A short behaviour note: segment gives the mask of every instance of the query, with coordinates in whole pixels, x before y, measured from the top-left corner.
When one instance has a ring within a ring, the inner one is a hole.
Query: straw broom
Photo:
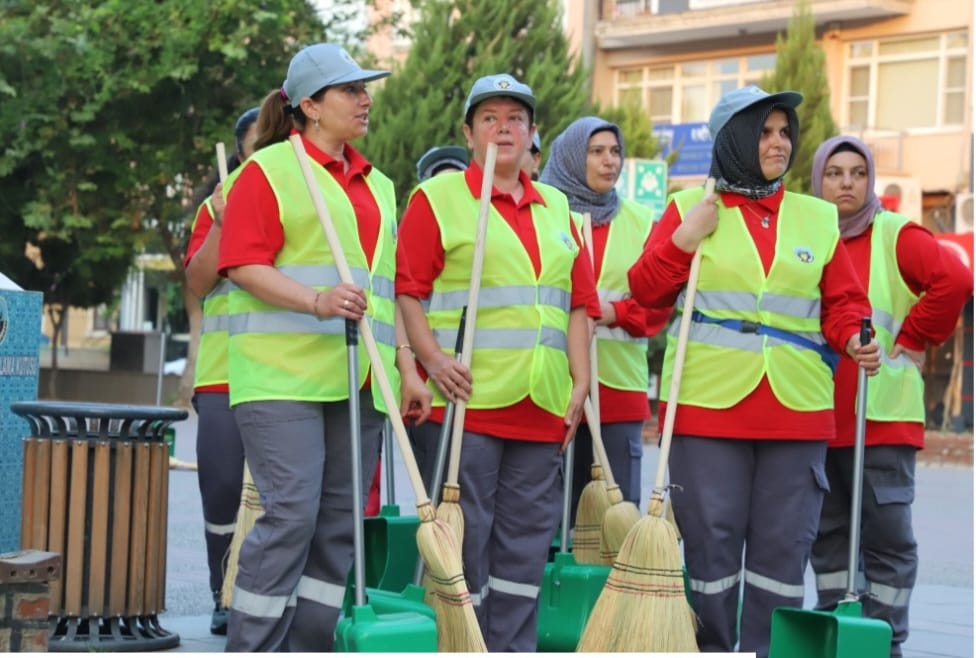
[[[627,533],[641,518],[640,510],[631,502],[624,500],[619,488],[615,482],[602,438],[602,427],[600,422],[598,348],[595,332],[590,341],[590,397],[584,403],[594,451],[605,472],[607,502],[609,506],[602,517],[601,524],[599,558],[606,564],[612,564]],[[590,213],[585,213],[584,218],[584,241],[588,248],[591,264],[595,267],[595,256]]]
[[[577,649],[582,652],[697,652],[695,615],[685,597],[681,559],[675,527],[664,518],[665,479],[680,387],[681,378],[702,257],[700,245],[692,259],[679,329],[654,489],[648,507],[648,514],[633,527],[625,539],[602,592],[592,612]],[[714,191],[714,178],[706,182],[703,199]]]
[[[438,650],[442,652],[487,652],[486,647],[464,579],[460,545],[452,529],[436,518],[423,484],[402,419],[395,410],[399,408],[368,320],[363,316],[358,324],[373,372],[373,376],[379,387],[386,407],[393,412],[389,416],[407,470],[408,478],[415,494],[419,524],[417,531],[417,545],[443,606],[437,616]],[[353,282],[351,273],[304,147],[300,135],[294,134],[289,137],[342,281]]]
[[[249,469],[245,461],[243,473],[243,483],[241,497],[235,523],[234,533],[225,560],[225,569],[221,592],[221,606],[230,608],[232,601],[233,591],[238,571],[240,550],[245,538],[264,511],[260,503],[259,494]]]
[[[577,506],[576,522],[574,529],[572,553],[577,563],[601,564],[600,549],[603,520],[606,512],[612,504],[607,492],[607,483],[604,476],[603,467],[609,469],[609,464],[599,458],[595,445],[593,438],[593,463],[591,467],[591,479],[582,490]],[[590,389],[591,411],[587,416],[588,421],[592,418],[596,426],[600,425],[599,384],[596,336],[590,338],[589,352],[590,356]],[[594,263],[591,214],[584,213],[583,226],[583,240],[589,254],[591,267]],[[591,438],[593,433],[591,426]]]

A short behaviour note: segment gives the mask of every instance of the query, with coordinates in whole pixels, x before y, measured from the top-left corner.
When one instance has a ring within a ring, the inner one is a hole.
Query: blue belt
[[[831,371],[835,373],[840,357],[830,346],[819,344],[795,333],[746,320],[732,319],[721,319],[710,317],[699,311],[693,311],[691,321],[718,325],[742,333],[749,333],[770,336],[816,352]]]

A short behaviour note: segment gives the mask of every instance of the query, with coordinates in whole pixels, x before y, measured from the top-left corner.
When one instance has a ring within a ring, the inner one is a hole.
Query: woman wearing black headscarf
[[[646,356],[648,337],[660,331],[670,314],[670,308],[654,311],[643,308],[632,299],[627,280],[627,271],[640,255],[654,222],[651,211],[645,206],[618,196],[615,188],[624,160],[624,141],[618,125],[590,115],[574,121],[554,141],[540,180],[557,188],[567,196],[571,210],[581,222],[586,214],[592,223],[592,252],[601,312],[596,329],[601,430],[612,472],[624,498],[637,504],[641,497],[642,424],[650,415],[647,401],[648,367]],[[573,496],[571,509],[574,520],[580,494],[590,478],[592,447],[590,432],[584,424],[577,431],[574,446]]]
[[[826,486],[823,464],[827,441],[835,436],[832,371],[838,352],[854,359],[872,375],[881,364],[877,342],[859,347],[860,319],[870,315],[870,306],[839,238],[835,208],[818,199],[785,191],[782,180],[790,166],[799,129],[795,108],[803,98],[796,91],[772,94],[751,85],[723,96],[708,121],[714,144],[710,176],[716,180],[716,193],[704,198],[701,187],[675,193],[638,263],[628,272],[631,289],[638,302],[651,307],[682,306],[693,254],[700,247],[702,260],[678,399],[669,464],[675,517],[682,535],[693,604],[701,622],[697,637],[702,651],[742,651],[768,656],[771,613],[776,606],[802,607],[803,577]],[[677,322],[669,332],[661,389],[667,397],[676,346]],[[740,582],[744,580],[740,628],[737,634]]]

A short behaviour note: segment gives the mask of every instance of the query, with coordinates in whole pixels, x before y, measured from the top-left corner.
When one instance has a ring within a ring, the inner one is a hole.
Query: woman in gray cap
[[[230,327],[229,366],[230,399],[264,511],[241,547],[228,630],[227,651],[330,651],[352,559],[353,524],[345,320],[368,317],[388,374],[402,374],[402,410],[385,410],[361,342],[358,383],[362,414],[363,483],[369,483],[386,413],[404,413],[414,404],[421,421],[429,410],[430,395],[417,375],[411,352],[396,317],[394,302],[396,207],[392,182],[349,144],[367,133],[372,100],[365,84],[389,73],[361,69],[344,49],[329,43],[304,48],[292,59],[283,87],[265,98],[258,121],[257,151],[230,184],[217,268],[237,286],[229,294]],[[293,132],[300,134],[356,284],[342,282],[288,136]]]
[[[660,331],[670,316],[671,308],[649,311],[633,300],[627,279],[627,271],[640,255],[654,220],[649,208],[618,196],[615,187],[625,158],[623,137],[617,125],[593,115],[575,120],[552,143],[549,158],[539,180],[566,193],[571,209],[581,222],[586,214],[592,223],[594,271],[601,312],[596,329],[601,430],[611,470],[624,498],[636,504],[640,502],[642,445],[641,434],[644,420],[650,416],[647,395],[648,378],[647,337]],[[593,453],[589,429],[584,423],[575,434],[572,513],[574,521],[576,508],[582,490],[589,481]]]
[[[435,445],[447,400],[467,400],[458,485],[465,526],[463,544],[464,573],[489,651],[535,652],[537,600],[550,545],[559,522],[561,478],[561,446],[575,433],[588,387],[588,314],[598,314],[589,258],[581,248],[565,196],[551,186],[535,183],[519,168],[534,129],[535,98],[530,88],[507,74],[480,77],[472,87],[465,106],[463,130],[473,157],[466,171],[442,174],[420,184],[401,222],[398,253],[397,294],[414,351],[429,377],[428,384],[435,397],[432,421],[416,430],[418,445]],[[453,357],[460,316],[467,300],[486,154],[490,141],[498,144],[471,368],[466,368]]]
[[[666,401],[677,406],[669,465],[674,513],[683,538],[693,606],[701,621],[697,638],[702,651],[725,652],[736,650],[768,656],[772,610],[778,606],[802,607],[804,574],[827,484],[823,465],[827,441],[835,436],[832,375],[839,353],[853,359],[870,374],[876,374],[881,363],[877,341],[860,347],[860,321],[872,311],[840,240],[834,207],[816,198],[784,191],[783,180],[791,164],[799,129],[795,108],[803,98],[796,92],[769,93],[750,85],[726,94],[713,110],[708,124],[714,143],[710,176],[716,180],[716,193],[705,198],[701,187],[675,193],[629,278],[634,298],[648,307],[682,306],[694,251],[701,248],[702,260],[678,399]],[[669,333],[661,386],[663,403],[668,395],[676,345],[677,321]],[[741,625],[736,624],[742,586]]]

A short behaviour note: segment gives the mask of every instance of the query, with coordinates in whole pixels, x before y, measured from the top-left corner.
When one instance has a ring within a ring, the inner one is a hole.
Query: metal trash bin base
[[[181,644],[179,635],[166,630],[160,626],[157,615],[140,616],[84,619],[77,617],[52,618],[48,646],[48,652],[76,652],[82,649],[86,651],[137,652],[160,650],[173,648]],[[97,626],[93,634],[92,625]]]
[[[29,420],[32,436],[24,437],[21,546],[62,554],[64,578],[51,586],[49,651],[111,651],[134,652],[172,648],[180,644],[179,636],[160,627],[157,616],[164,611],[168,501],[169,452],[164,435],[171,423],[188,417],[184,409],[59,402],[18,402],[10,405],[13,412]]]

